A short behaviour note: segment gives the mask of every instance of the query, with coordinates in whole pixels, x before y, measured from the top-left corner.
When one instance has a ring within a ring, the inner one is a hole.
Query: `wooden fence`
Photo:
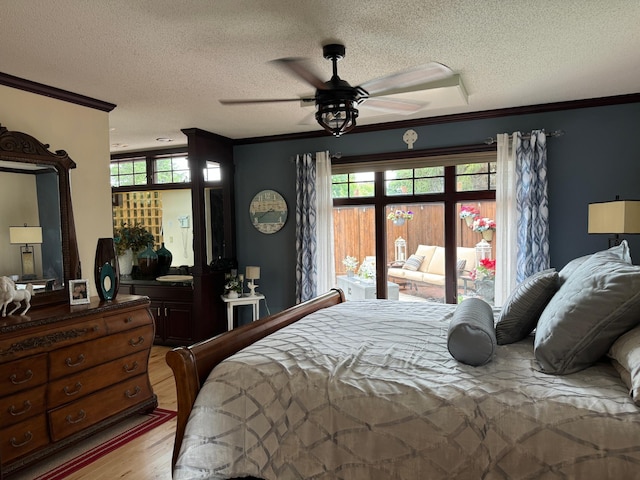
[[[375,223],[373,206],[361,206],[357,207],[334,207],[335,269],[338,276],[346,273],[342,260],[347,256],[355,257],[360,263],[368,256],[375,256]],[[401,237],[406,241],[406,253],[407,257],[416,251],[418,244],[444,246],[444,208],[442,204],[422,204],[420,205],[396,205],[393,209],[410,210],[414,212],[413,219],[407,221],[401,226],[396,226],[388,219],[386,229],[386,239],[387,261],[395,261],[395,240]],[[474,247],[481,239],[481,235],[468,227],[463,219],[459,219],[459,206],[458,212],[457,246]],[[464,205],[473,205],[480,210],[480,216],[495,219],[495,201],[486,201],[484,202],[465,202]],[[491,242],[492,258],[495,258],[495,242]],[[387,212],[392,210],[387,207]]]

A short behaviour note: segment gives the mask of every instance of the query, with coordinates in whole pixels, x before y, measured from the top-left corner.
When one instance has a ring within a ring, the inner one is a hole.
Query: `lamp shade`
[[[589,204],[588,223],[588,233],[593,234],[636,234],[640,233],[640,201],[619,200],[621,201],[615,201]]]
[[[10,244],[42,244],[42,228],[38,226],[9,226]]]
[[[260,277],[260,267],[256,266],[247,266],[246,269],[246,277],[248,280],[252,280],[259,279]]]

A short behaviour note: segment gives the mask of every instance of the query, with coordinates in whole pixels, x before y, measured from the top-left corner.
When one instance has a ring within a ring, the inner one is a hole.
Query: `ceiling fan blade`
[[[382,97],[377,97],[375,98],[369,98],[362,104],[362,108],[391,113],[407,114],[414,113],[425,107],[429,103],[425,102],[419,102],[398,100]]]
[[[289,72],[316,88],[316,89],[323,90],[327,89],[325,83],[315,71],[311,67],[306,59],[302,58],[282,58],[271,61],[275,64]]]
[[[371,95],[379,95],[388,90],[393,90],[408,89],[414,86],[422,85],[428,82],[433,82],[447,78],[454,74],[450,68],[442,64],[435,62],[430,63],[399,72],[383,77],[371,80],[360,85],[360,87],[367,91]]]
[[[297,102],[306,101],[306,99],[296,98],[288,98],[286,99],[239,99],[219,100],[220,103],[224,105],[231,105],[254,104],[266,103],[285,102]]]

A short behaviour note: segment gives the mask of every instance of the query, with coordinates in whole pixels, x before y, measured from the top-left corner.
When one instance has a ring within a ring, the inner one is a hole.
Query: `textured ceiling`
[[[294,103],[223,107],[219,99],[296,97],[313,93],[313,89],[267,62],[272,59],[293,56],[310,58],[316,70],[330,76],[331,64],[322,58],[321,45],[333,40],[347,45],[347,56],[338,64],[340,77],[355,85],[393,72],[432,61],[444,63],[461,76],[469,102],[435,102],[411,116],[373,115],[362,112],[359,125],[450,114],[640,92],[640,2],[636,0],[382,0],[22,0],[4,2],[0,11],[0,71],[118,105],[110,114],[112,146],[112,152],[164,147],[155,138],[172,137],[175,145],[187,143],[180,129],[196,127],[235,139],[319,130],[319,125],[304,122],[313,110]]]

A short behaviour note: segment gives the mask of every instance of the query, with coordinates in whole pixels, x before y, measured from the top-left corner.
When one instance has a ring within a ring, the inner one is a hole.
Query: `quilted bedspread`
[[[224,479],[249,475],[270,480],[295,479],[579,479],[640,478],[640,414],[615,370],[606,361],[568,376],[551,376],[539,372],[533,356],[532,337],[510,346],[500,346],[493,361],[481,367],[465,366],[451,357],[446,347],[447,327],[456,306],[428,303],[369,300],[347,302],[316,312],[235,354],[213,370],[195,402],[173,478],[178,479]]]

